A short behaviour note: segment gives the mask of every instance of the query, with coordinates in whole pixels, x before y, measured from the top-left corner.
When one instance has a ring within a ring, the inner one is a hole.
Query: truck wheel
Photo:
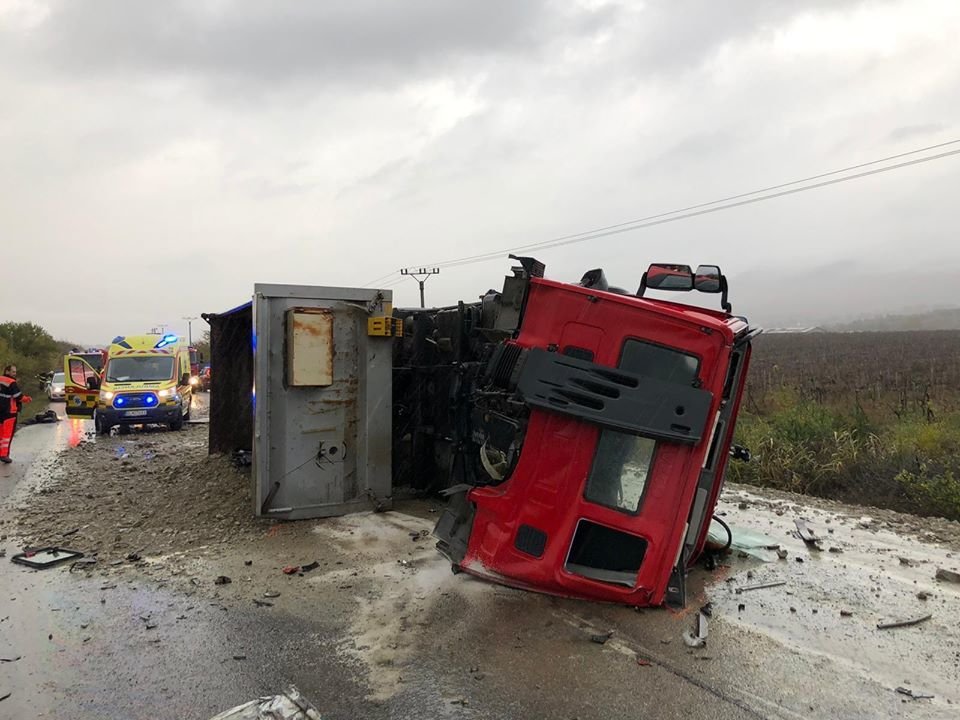
[[[173,421],[169,424],[170,430],[174,431],[178,431],[182,430],[183,426],[183,418],[181,415],[177,420]]]

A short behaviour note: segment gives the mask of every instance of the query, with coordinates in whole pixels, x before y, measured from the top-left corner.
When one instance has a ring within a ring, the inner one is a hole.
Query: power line
[[[535,249],[545,246],[551,246],[555,243],[584,236],[659,219],[665,217],[772,191],[851,171],[959,143],[960,139],[953,140],[905,152],[788,182],[778,184],[718,199],[607,226],[502,250],[435,263],[434,266],[445,267],[451,264],[488,256],[501,257],[505,254]]]
[[[764,201],[861,178],[958,154],[960,150],[955,150],[867,171],[801,187],[792,187],[805,183],[960,143],[960,138],[949,141],[822,173],[722,198],[632,220],[533,243],[432,263],[433,268],[456,267],[501,258],[507,254],[558,247],[694,217]],[[364,287],[371,286],[390,279],[383,288],[399,285],[403,278],[395,275],[400,271],[394,271],[368,283]],[[781,192],[770,191],[792,188]]]
[[[649,222],[639,221],[611,226],[570,236],[565,236],[547,241],[450,260],[443,263],[436,263],[438,267],[456,267],[501,258],[506,254],[539,249],[546,249],[568,245],[677,221],[756,203],[865,177],[960,154],[960,149],[934,155],[826,181],[712,207],[703,207],[714,203],[705,203],[696,207],[705,208],[692,212],[675,215],[680,210],[652,216]]]
[[[377,285],[387,280],[395,277],[399,270],[395,270],[364,284],[362,287],[368,287],[372,286]],[[380,289],[385,289],[385,287],[381,287]]]

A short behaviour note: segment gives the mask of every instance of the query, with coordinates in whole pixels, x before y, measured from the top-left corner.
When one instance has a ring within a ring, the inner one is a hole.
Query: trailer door
[[[255,511],[260,515],[285,518],[321,517],[389,507],[391,488],[391,442],[392,342],[383,319],[391,314],[390,292],[362,289],[267,285],[256,285],[254,299],[254,439]]]

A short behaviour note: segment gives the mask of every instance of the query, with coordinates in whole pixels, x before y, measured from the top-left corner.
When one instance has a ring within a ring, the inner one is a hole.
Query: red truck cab
[[[489,480],[481,486],[452,488],[452,500],[437,524],[438,547],[459,570],[514,586],[567,596],[638,605],[683,604],[685,572],[701,553],[722,484],[750,354],[751,329],[747,321],[728,312],[725,278],[708,270],[709,283],[684,265],[651,266],[636,296],[609,288],[598,270],[576,285],[528,276],[516,333],[493,348],[474,397],[476,421],[474,433]],[[723,311],[644,297],[646,288],[690,290],[723,293]]]

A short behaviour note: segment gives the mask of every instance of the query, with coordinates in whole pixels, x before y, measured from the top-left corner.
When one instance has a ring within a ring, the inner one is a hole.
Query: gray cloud
[[[47,61],[70,73],[164,73],[278,84],[293,80],[333,83],[361,78],[392,82],[405,75],[438,74],[472,58],[535,51],[557,28],[558,18],[541,0],[526,2],[501,0],[479,3],[453,3],[442,0],[413,0],[392,3],[373,0],[332,0],[328,2],[304,2],[285,0],[278,2],[203,1],[101,0],[92,3],[56,2],[47,20],[30,36],[29,45]],[[594,14],[584,12],[579,20],[589,20]]]
[[[911,140],[925,136],[942,132],[947,129],[943,124],[935,123],[925,124],[910,125],[898,127],[891,131],[889,135],[889,140],[896,141]]]
[[[91,341],[239,304],[257,281],[345,285],[363,283],[405,264],[438,261],[545,239],[687,206],[946,140],[960,113],[959,11],[953,0],[867,0],[863,2],[605,2],[601,0],[463,3],[440,0],[263,3],[217,0],[53,2],[48,13],[0,14],[0,232],[11,266],[32,268],[55,259],[64,265],[36,295],[26,273],[0,285],[0,319],[31,319],[64,336]],[[613,283],[633,288],[648,261],[719,262],[735,281],[738,311],[802,318],[815,307],[794,289],[773,283],[751,290],[750,279],[804,274],[828,261],[873,263],[857,271],[865,277],[936,257],[938,266],[960,265],[954,238],[957,159],[656,228],[538,253],[553,278],[576,280],[589,267],[604,266]],[[80,258],[96,257],[93,273],[100,288],[117,277],[184,288],[81,308],[70,271]],[[497,283],[510,263],[504,260],[444,271],[430,282],[428,298],[439,303],[472,297]],[[844,291],[840,281],[824,284],[815,313],[860,312],[876,295]],[[397,304],[416,301],[415,284],[397,284]],[[905,278],[902,293],[927,298]],[[17,0],[14,6],[42,6],[46,0]]]

